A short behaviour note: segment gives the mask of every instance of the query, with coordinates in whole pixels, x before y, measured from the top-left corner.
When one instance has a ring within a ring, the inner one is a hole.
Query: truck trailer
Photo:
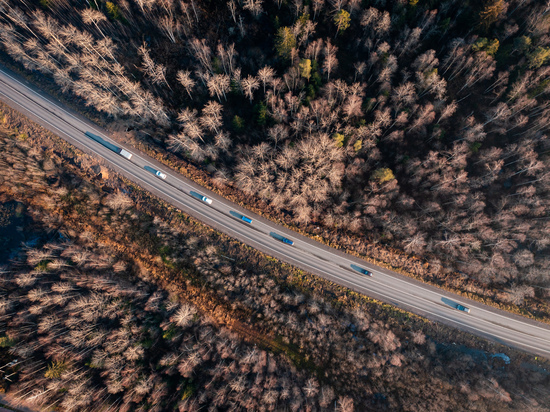
[[[121,148],[118,149],[121,150],[117,153],[129,160],[131,159],[132,155],[132,154],[125,150]]]

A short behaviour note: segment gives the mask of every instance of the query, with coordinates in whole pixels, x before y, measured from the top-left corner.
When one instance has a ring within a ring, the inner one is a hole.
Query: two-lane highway
[[[106,132],[16,76],[7,70],[0,69],[0,99],[12,107],[84,151],[104,160],[108,165],[132,181],[190,215],[235,238],[270,255],[341,285],[426,317],[501,343],[516,347],[540,355],[550,357],[550,326],[480,304],[373,265],[309,239],[258,216],[208,191],[133,148],[122,147],[133,155],[130,161],[86,136],[84,132],[89,131],[118,146],[123,146],[109,138]],[[205,195],[213,201],[211,205],[193,196],[191,192]],[[163,171],[167,176],[162,180],[145,168]],[[275,238],[274,233],[294,241],[293,246]],[[470,314],[456,309],[457,303],[471,308]],[[360,267],[369,270],[374,275],[370,277],[359,272]],[[243,215],[253,219],[249,224],[241,219]]]

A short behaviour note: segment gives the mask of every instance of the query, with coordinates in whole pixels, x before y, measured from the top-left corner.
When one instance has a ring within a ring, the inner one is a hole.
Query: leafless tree
[[[342,111],[346,114],[347,118],[353,118],[362,116],[363,114],[361,109],[362,105],[362,98],[356,95],[352,95],[347,98]]]
[[[184,71],[180,70],[177,74],[177,79],[180,83],[184,87],[190,98],[194,98],[193,97],[192,93],[196,85],[196,84],[195,80],[191,78],[191,74],[190,71]]]
[[[259,87],[259,82],[257,77],[251,76],[249,74],[249,76],[241,81],[241,86],[243,90],[245,95],[249,98],[250,101],[252,104],[254,91],[258,89]]]
[[[456,102],[457,101],[452,101],[450,104],[446,105],[442,111],[438,120],[437,125],[440,121],[448,118],[454,114],[458,106]]]
[[[232,18],[235,24],[237,24],[236,12],[237,10],[237,5],[235,1],[236,0],[229,0],[227,3],[227,5],[231,13]]]
[[[144,44],[138,50],[143,60],[143,68],[147,75],[150,77],[154,84],[160,84],[164,83],[169,87],[168,83],[166,79],[166,69],[163,65],[155,63],[150,56],[148,50]]]
[[[501,102],[495,107],[491,107],[486,115],[487,121],[482,125],[483,127],[493,122],[497,122],[503,118],[506,122],[511,115],[511,111],[508,106],[505,102]]]
[[[162,16],[158,21],[158,26],[170,40],[172,43],[176,43],[176,40],[179,35],[180,29],[180,25],[173,17],[169,16]]]
[[[340,396],[337,402],[336,411],[341,412],[353,412],[354,410],[354,403],[352,398],[348,396]]]
[[[304,392],[307,397],[310,398],[316,397],[319,391],[319,387],[318,383],[315,379],[311,378],[306,381],[306,384],[303,389]]]
[[[101,35],[104,37],[106,36],[104,34],[99,27],[99,23],[106,22],[107,18],[101,11],[90,8],[86,8],[81,11],[81,15],[82,19],[85,24],[93,24]]]
[[[325,59],[323,63],[323,67],[327,75],[327,80],[330,80],[330,76],[332,72],[337,68],[338,62],[336,57],[336,53],[338,49],[337,47],[332,45],[328,40],[324,51]]]
[[[220,132],[216,134],[215,139],[215,145],[221,149],[222,150],[227,151],[231,145],[232,143],[229,133],[225,132]]]
[[[409,253],[413,253],[422,254],[427,244],[425,240],[425,233],[416,233],[413,237],[406,239],[405,248],[404,246],[405,251]]]
[[[202,66],[206,70],[211,74],[214,74],[212,67],[211,56],[211,49],[206,43],[205,39],[201,40],[194,38],[189,41],[189,48],[197,60]]]
[[[492,76],[494,71],[496,67],[496,64],[493,58],[485,53],[477,53],[474,58],[465,77],[465,82],[463,86],[460,90],[462,90],[467,87],[470,87],[475,84]]]
[[[275,73],[274,69],[269,66],[264,66],[263,68],[258,71],[258,79],[262,82],[264,94],[265,96],[266,88],[266,84],[270,83],[274,77]]]
[[[216,74],[209,78],[207,82],[207,86],[211,96],[216,96],[220,101],[223,96],[226,100],[226,94],[230,88],[230,79],[228,75],[222,74]]]
[[[313,0],[313,8],[314,14],[313,18],[314,20],[318,17],[317,16],[323,8],[325,3],[325,0]]]
[[[187,305],[182,305],[178,310],[172,317],[172,321],[176,323],[180,327],[184,328],[190,325],[194,317],[196,312],[191,306]]]
[[[255,18],[258,18],[259,16],[263,11],[262,5],[263,1],[264,0],[244,0],[243,9],[248,10],[252,13]]]

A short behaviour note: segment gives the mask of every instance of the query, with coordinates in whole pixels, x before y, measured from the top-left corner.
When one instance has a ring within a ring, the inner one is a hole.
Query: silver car
[[[166,174],[165,174],[160,171],[156,171],[155,174],[157,176],[164,180],[167,177]]]

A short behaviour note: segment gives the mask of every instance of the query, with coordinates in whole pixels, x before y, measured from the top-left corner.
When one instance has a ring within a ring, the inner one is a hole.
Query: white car
[[[469,313],[470,313],[470,308],[464,306],[459,304],[457,304],[456,306],[456,310],[457,309],[464,312]]]
[[[203,196],[202,195],[201,200],[209,204],[212,204],[212,200],[206,197],[207,196]]]
[[[155,175],[161,178],[162,179],[166,179],[167,175],[166,177],[166,174],[165,174],[160,171],[156,171]]]

